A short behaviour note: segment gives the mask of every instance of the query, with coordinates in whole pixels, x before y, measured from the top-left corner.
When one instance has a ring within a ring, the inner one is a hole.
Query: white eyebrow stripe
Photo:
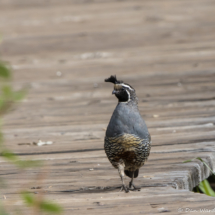
[[[131,90],[133,90],[131,87],[125,84],[120,84],[123,86],[130,89]]]

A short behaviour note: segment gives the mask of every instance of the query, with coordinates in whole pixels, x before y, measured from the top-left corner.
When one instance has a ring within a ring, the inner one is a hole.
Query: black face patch
[[[116,89],[115,92],[115,96],[118,98],[119,102],[127,102],[130,98],[130,97],[126,89],[122,88],[120,89]]]

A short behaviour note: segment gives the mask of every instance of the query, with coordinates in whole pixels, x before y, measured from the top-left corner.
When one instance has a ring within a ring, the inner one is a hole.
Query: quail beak
[[[112,94],[116,94],[116,91],[114,90],[113,89]]]

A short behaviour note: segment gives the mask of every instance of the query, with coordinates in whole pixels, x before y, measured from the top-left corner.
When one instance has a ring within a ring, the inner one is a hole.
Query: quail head
[[[147,159],[150,153],[151,145],[151,138],[146,125],[138,110],[138,99],[136,95],[135,90],[132,86],[121,81],[117,80],[116,76],[111,76],[104,81],[114,83],[114,89],[112,93],[117,97],[118,103],[113,113],[106,131],[106,134],[104,144],[104,148],[107,156],[112,165],[117,169],[121,178],[122,184],[121,190],[124,190],[125,192],[129,192],[129,190],[140,190],[140,188],[136,187],[133,182],[134,178],[138,177],[139,168],[143,166]],[[128,188],[124,182],[124,175],[125,175],[131,178]]]

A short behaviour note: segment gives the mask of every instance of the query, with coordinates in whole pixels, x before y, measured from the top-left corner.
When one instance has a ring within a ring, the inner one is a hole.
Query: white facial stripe
[[[120,84],[123,86],[133,91],[133,89],[129,86],[125,84]]]
[[[128,90],[126,90],[126,91],[128,95],[128,101],[130,101],[130,94]]]

